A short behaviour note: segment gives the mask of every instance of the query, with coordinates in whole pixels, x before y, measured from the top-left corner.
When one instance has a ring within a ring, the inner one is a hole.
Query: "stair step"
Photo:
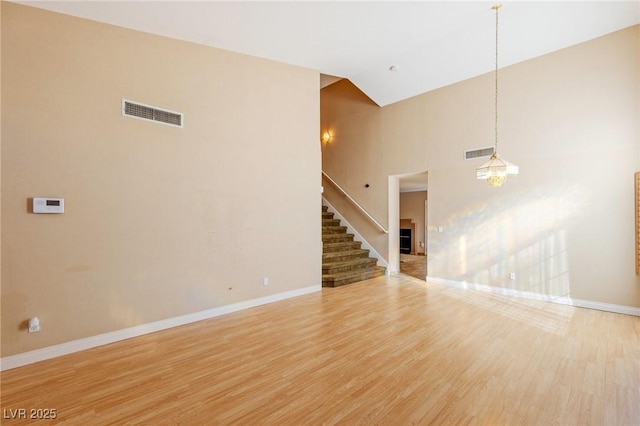
[[[358,241],[354,241],[351,239],[348,240],[335,242],[331,241],[332,242],[323,242],[323,252],[326,253],[344,250],[360,249],[362,243]],[[340,235],[338,234],[331,234],[334,235]]]
[[[323,227],[328,226],[340,226],[340,220],[338,219],[332,219],[334,218],[327,219],[323,218],[322,221],[322,225]]]
[[[353,241],[354,236],[353,234],[345,233],[340,233],[338,234],[324,234],[322,235],[322,239],[323,243],[331,243],[340,242]]]
[[[356,249],[354,250],[348,250],[336,252],[324,253],[322,255],[322,265],[329,263],[336,262],[342,262],[357,258],[365,258],[369,257],[369,251],[365,249]]]
[[[342,273],[325,275],[323,276],[322,287],[336,287],[377,277],[384,275],[386,268],[377,265],[376,267],[366,271],[351,271]]]
[[[322,234],[337,234],[346,233],[347,227],[345,226],[322,226]]]
[[[342,221],[334,218],[334,213],[328,211],[328,206],[322,206],[322,240],[323,244],[322,265],[322,287],[336,287],[377,277],[385,274],[386,268],[377,266],[377,259],[369,257],[369,250],[361,248],[361,242],[354,240],[354,234],[347,233],[347,227],[340,225]]]
[[[329,275],[334,274],[351,271],[363,271],[363,269],[369,269],[375,267],[378,259],[368,257],[366,258],[358,258],[347,261],[326,263],[322,265],[322,270],[323,276],[329,274]]]

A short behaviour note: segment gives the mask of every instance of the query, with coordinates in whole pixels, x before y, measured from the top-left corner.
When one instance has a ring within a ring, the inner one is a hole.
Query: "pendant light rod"
[[[495,11],[495,29],[496,27],[495,36],[495,74],[494,72],[495,80],[495,129],[494,127],[495,134],[494,149],[494,153],[497,153],[498,143],[498,79],[498,20],[498,12],[502,4],[498,3],[491,8]]]

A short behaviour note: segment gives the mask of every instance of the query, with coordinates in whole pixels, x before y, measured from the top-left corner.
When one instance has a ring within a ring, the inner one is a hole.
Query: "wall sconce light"
[[[325,131],[322,135],[321,140],[323,143],[327,143],[332,139],[332,135],[328,132],[330,131]]]

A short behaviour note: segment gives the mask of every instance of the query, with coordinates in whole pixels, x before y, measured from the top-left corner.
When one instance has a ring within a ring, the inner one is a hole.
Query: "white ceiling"
[[[326,75],[348,78],[375,102],[382,106],[491,71],[495,65],[495,14],[491,7],[495,2],[479,1],[278,1],[87,1],[52,1],[18,1],[24,4],[129,28],[261,57],[314,69]],[[640,23],[640,1],[505,1],[500,11],[500,67],[510,65]],[[393,64],[399,69],[394,72],[388,70]]]
[[[405,192],[426,191],[428,187],[428,173],[426,172],[414,174],[401,176],[399,179],[399,188],[401,193]]]

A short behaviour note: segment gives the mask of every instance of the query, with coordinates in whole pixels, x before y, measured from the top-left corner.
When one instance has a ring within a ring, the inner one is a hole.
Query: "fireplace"
[[[412,246],[412,238],[411,233],[412,235],[411,229],[406,229],[400,228],[400,253],[405,254],[411,254]]]

